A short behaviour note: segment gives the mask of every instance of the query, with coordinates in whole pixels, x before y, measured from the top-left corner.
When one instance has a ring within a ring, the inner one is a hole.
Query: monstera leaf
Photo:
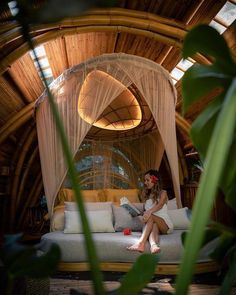
[[[182,82],[184,103],[183,101],[183,111],[186,112],[196,101],[218,89],[220,94],[207,107],[192,124],[191,133],[191,137],[194,144],[200,155],[204,168],[200,181],[192,216],[192,224],[190,232],[186,237],[185,246],[186,250],[181,265],[180,271],[177,279],[176,294],[186,294],[194,271],[194,265],[197,258],[198,252],[204,240],[205,230],[214,200],[219,187],[224,191],[227,203],[236,210],[235,191],[236,166],[235,143],[236,111],[236,65],[230,54],[230,51],[223,37],[214,29],[206,25],[200,25],[191,30],[187,35],[184,41],[183,52],[183,58],[193,56],[198,52],[210,58],[214,62],[210,65],[193,65],[185,74]],[[218,262],[224,254],[227,247],[233,248],[235,241],[235,236],[224,232],[219,235],[220,243],[212,255]],[[235,264],[230,264],[229,270],[231,277],[234,272]],[[212,231],[212,237],[218,234]]]

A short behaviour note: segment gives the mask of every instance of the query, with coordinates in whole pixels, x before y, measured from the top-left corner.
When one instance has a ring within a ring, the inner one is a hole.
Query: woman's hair
[[[145,174],[145,175],[149,174],[152,178],[153,175],[153,178],[154,186],[150,189],[145,188],[142,193],[142,197],[144,200],[145,201],[149,198],[151,197],[154,200],[152,201],[157,201],[160,196],[162,189],[162,182],[161,177],[159,171],[153,169],[149,169]]]

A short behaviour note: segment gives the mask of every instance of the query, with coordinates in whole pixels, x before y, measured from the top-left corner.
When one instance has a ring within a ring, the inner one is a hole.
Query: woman
[[[143,252],[145,248],[145,244],[147,240],[149,240],[151,253],[155,254],[161,251],[159,243],[159,234],[170,234],[173,230],[173,223],[168,215],[167,206],[168,199],[166,190],[162,190],[159,172],[156,170],[150,170],[145,173],[144,182],[145,189],[143,190],[142,197],[145,204],[145,211],[143,215],[143,221],[145,224],[141,237],[137,243],[127,248],[128,250],[135,251]]]

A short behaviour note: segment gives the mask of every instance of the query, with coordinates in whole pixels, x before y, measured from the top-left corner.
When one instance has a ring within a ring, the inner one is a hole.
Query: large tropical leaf
[[[232,76],[236,76],[236,69],[231,65],[235,63],[232,58],[228,47],[226,42],[222,36],[213,28],[209,26],[203,24],[198,26],[194,28],[189,32],[184,40],[183,49],[183,57],[186,58],[190,56],[194,56],[198,52],[213,57],[215,60],[215,66],[221,68],[222,74],[226,73]]]
[[[150,281],[154,273],[155,269],[156,266],[159,259],[158,255],[146,254],[142,254],[144,255],[139,256],[132,268],[123,278],[121,284],[121,285],[117,291],[117,295],[127,295],[127,294],[131,295],[136,294],[144,288]]]

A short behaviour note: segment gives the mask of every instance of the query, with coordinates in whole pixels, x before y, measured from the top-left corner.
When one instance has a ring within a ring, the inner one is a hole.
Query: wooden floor
[[[50,279],[50,295],[68,295],[70,290],[71,289],[75,289],[81,292],[85,292],[88,294],[93,294],[91,281],[80,280],[56,279]],[[219,286],[213,285],[192,284],[190,287],[190,290],[188,294],[193,295],[214,295],[218,294],[219,290]],[[174,295],[174,288],[170,283],[166,282],[155,282],[149,284],[149,287],[156,288],[161,291],[171,291]],[[105,289],[110,291],[119,287],[119,282],[111,281],[104,282]],[[236,287],[234,287],[230,295],[236,295]],[[145,289],[146,294],[152,294],[151,289]]]

